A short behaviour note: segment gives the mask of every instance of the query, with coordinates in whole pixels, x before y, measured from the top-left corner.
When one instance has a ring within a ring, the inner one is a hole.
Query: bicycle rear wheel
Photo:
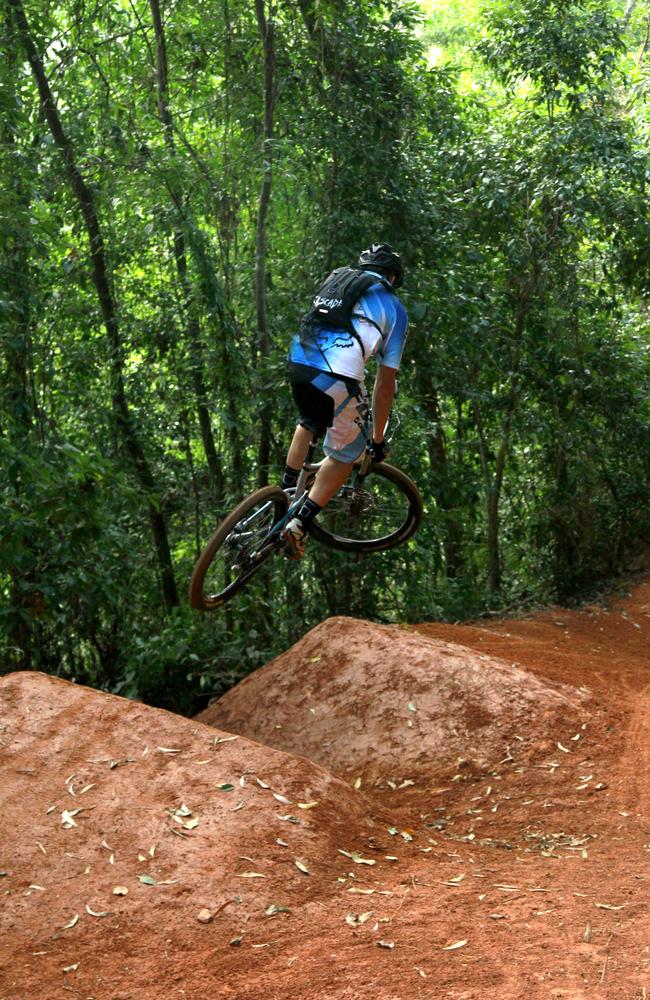
[[[275,543],[267,540],[270,529],[288,510],[288,498],[278,486],[268,486],[255,491],[239,504],[221,523],[205,547],[196,563],[189,585],[189,600],[193,609],[206,611],[219,608],[238,592],[276,549]]]
[[[352,485],[345,485],[330,501],[310,528],[311,535],[318,541],[327,546],[344,551],[371,552],[386,550],[403,543],[414,534],[420,523],[423,513],[423,501],[415,484],[405,473],[393,466],[382,462],[372,466],[357,495]]]

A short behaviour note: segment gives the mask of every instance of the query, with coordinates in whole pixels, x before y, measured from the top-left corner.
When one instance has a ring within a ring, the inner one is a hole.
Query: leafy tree
[[[0,43],[0,201],[3,268],[0,277],[0,653],[7,668],[39,668],[187,712],[225,688],[329,614],[346,613],[386,620],[462,616],[520,601],[568,599],[619,568],[647,538],[648,428],[647,24],[642,4],[619,10],[607,0],[507,0],[466,6],[450,0],[423,8],[406,0],[314,0],[167,4],[158,0],[90,7],[59,1],[3,0]],[[393,458],[419,481],[428,516],[409,546],[362,561],[322,549],[299,568],[277,563],[221,614],[203,619],[188,610],[183,596],[196,554],[219,520],[244,493],[279,474],[295,416],[282,371],[288,342],[317,280],[377,237],[398,245],[408,266],[404,297],[412,321],[397,405]]]

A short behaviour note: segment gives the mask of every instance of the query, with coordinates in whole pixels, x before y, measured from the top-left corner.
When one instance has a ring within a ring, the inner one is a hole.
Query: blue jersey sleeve
[[[408,331],[408,320],[406,310],[400,301],[392,295],[392,323],[388,332],[384,334],[383,343],[377,355],[379,365],[399,369]]]
[[[399,369],[408,330],[408,320],[406,310],[396,295],[380,285],[374,285],[359,301],[360,310],[381,333],[381,342],[376,350],[379,365]]]

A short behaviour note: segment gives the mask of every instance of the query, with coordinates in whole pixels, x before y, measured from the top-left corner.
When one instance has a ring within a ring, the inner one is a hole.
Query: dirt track
[[[343,619],[325,623],[280,658],[259,671],[194,722],[36,674],[12,674],[0,681],[3,833],[0,842],[0,1000],[56,1000],[73,996],[106,1000],[330,998],[336,1000],[615,998],[641,1000],[650,995],[650,794],[648,782],[650,708],[650,582],[612,601],[609,609],[551,610],[528,619],[475,626],[428,625],[389,629]],[[204,719],[226,723],[229,731],[210,729]]]

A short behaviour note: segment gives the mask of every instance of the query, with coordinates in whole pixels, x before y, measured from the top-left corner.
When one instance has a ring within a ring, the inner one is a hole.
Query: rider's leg
[[[365,446],[366,434],[361,410],[365,403],[362,388],[358,383],[326,373],[309,371],[303,380],[301,372],[293,371],[292,388],[302,416],[301,425],[317,423],[327,429],[324,447],[327,456],[321,466],[307,498],[287,524],[283,536],[287,544],[287,553],[294,558],[301,558],[304,553],[305,540],[314,519],[347,479],[354,464]],[[288,467],[290,458],[297,463],[300,447],[305,441],[296,431],[287,460]]]
[[[295,430],[287,456],[282,482],[282,488],[287,489],[295,487],[307,454],[313,435],[312,430],[300,424],[299,423]]]
[[[295,430],[293,437],[287,456],[286,463],[290,468],[301,470],[303,465],[311,442],[313,437],[313,431],[299,423]]]
[[[346,481],[355,463],[339,461],[329,456],[324,461],[319,470],[309,494],[287,526],[284,533],[288,554],[295,559],[300,559],[304,554],[306,537],[315,518]]]
[[[313,485],[309,493],[309,499],[320,507],[324,507],[346,481],[352,470],[354,463],[340,461],[331,457],[327,457],[320,467]]]
[[[328,457],[324,461],[320,468],[309,494],[287,526],[284,532],[288,553],[293,559],[300,559],[304,555],[305,541],[307,535],[315,518],[346,481],[353,467],[353,463],[344,462]]]

